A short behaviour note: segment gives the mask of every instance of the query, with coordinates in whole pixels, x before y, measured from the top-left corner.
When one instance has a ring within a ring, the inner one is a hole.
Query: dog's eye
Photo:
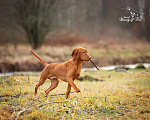
[[[84,54],[86,52],[81,52]]]

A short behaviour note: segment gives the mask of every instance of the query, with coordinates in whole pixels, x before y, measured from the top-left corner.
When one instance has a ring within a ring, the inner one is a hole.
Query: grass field
[[[18,119],[24,119],[22,120],[30,119],[35,120],[44,119],[42,120],[49,119],[75,120],[90,119],[96,120],[99,119],[150,119],[150,69],[135,69],[129,71],[133,73],[133,75],[125,72],[107,71],[102,70],[98,71],[93,71],[89,70],[81,73],[81,77],[82,76],[88,75],[94,78],[97,78],[101,81],[91,81],[87,79],[80,81],[76,80],[75,83],[81,91],[80,93],[71,93],[69,101],[61,103],[52,103],[56,101],[65,101],[65,95],[49,96],[56,94],[65,93],[67,88],[67,83],[62,81],[61,81],[56,89],[51,92],[48,97],[45,97],[44,92],[50,85],[50,81],[48,80],[38,89],[38,93],[36,96],[33,94],[35,85],[38,81],[40,74],[34,75],[18,76],[16,75],[8,77],[1,77],[0,80],[0,117],[2,120],[9,119],[14,119],[20,110],[21,112],[25,108],[30,109],[19,115]],[[49,102],[53,102],[49,104],[40,107],[36,107],[42,104]]]

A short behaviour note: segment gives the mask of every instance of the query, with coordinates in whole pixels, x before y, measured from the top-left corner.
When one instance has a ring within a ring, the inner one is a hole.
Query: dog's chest
[[[76,69],[74,73],[74,77],[73,78],[75,79],[79,77],[80,75],[81,69]]]
[[[78,74],[75,74],[74,79],[78,78],[80,76],[79,72]]]

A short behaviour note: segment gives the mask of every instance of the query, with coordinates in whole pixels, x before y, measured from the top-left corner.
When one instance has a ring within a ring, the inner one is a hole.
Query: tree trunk
[[[150,42],[150,1],[149,0],[145,0],[145,32],[147,40]]]
[[[146,13],[144,15],[145,21],[141,21],[141,25],[144,32],[144,34],[147,40],[150,42],[150,33],[149,35],[150,29],[150,1],[148,0],[138,0],[139,10],[141,13]]]

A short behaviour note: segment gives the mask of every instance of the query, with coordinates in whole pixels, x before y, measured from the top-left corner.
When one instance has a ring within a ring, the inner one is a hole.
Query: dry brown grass
[[[54,62],[63,62],[71,58],[70,54],[73,49],[77,47],[84,47],[88,50],[91,55],[94,62],[99,66],[117,65],[120,64],[130,64],[146,62],[150,62],[150,44],[143,40],[139,40],[135,38],[127,38],[115,37],[103,36],[94,40],[90,42],[90,37],[88,41],[87,38],[83,36],[74,35],[66,34],[61,39],[61,35],[50,38],[49,39],[55,38],[54,39],[55,43],[51,44],[46,44],[46,43],[39,49],[33,51],[38,54],[41,57],[47,62],[49,63]],[[17,71],[30,71],[28,70],[40,71],[42,70],[44,66],[29,52],[34,49],[32,49],[29,45],[18,45],[17,49],[14,48],[14,46],[10,44],[11,45],[4,45],[0,47],[0,72]],[[82,67],[93,67],[93,65],[89,63],[85,62]]]

